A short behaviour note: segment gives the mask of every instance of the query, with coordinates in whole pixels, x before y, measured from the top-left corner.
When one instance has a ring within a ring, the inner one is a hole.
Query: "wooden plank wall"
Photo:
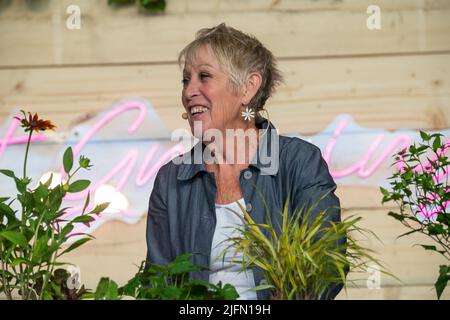
[[[165,14],[152,16],[139,15],[134,7],[117,10],[109,8],[106,0],[59,0],[39,1],[31,7],[24,1],[13,1],[0,8],[0,123],[4,123],[11,112],[19,106],[38,112],[57,123],[60,131],[64,131],[100,112],[118,100],[130,96],[140,96],[151,101],[162,120],[171,129],[187,126],[181,118],[180,91],[181,76],[176,61],[178,51],[191,40],[198,29],[223,22],[255,35],[275,53],[287,81],[270,102],[270,117],[282,133],[295,132],[305,135],[320,133],[338,114],[348,113],[361,125],[369,128],[442,130],[450,128],[450,0],[370,0],[313,1],[309,0],[169,0]],[[344,209],[343,216],[357,214],[364,217],[364,225],[382,238],[383,244],[372,242],[367,244],[380,252],[380,257],[403,282],[382,276],[381,290],[368,290],[362,280],[359,288],[353,287],[339,295],[338,299],[435,299],[433,284],[437,276],[437,265],[444,262],[440,257],[411,245],[428,240],[418,236],[396,240],[396,236],[405,231],[397,222],[385,215],[390,208],[381,206],[377,187],[343,186],[338,190]],[[121,284],[136,271],[135,265],[145,257],[145,219],[130,226],[120,222],[109,222],[95,232],[96,240],[67,257],[82,268],[82,281],[92,288],[102,276],[110,276]],[[371,31],[366,28],[366,9],[371,3],[381,7],[382,30]],[[81,30],[69,30],[65,27],[66,9],[72,3],[81,7]],[[444,298],[450,297],[449,289]]]

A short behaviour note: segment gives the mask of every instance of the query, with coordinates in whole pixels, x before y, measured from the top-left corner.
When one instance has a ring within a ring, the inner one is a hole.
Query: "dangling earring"
[[[266,134],[269,128],[270,124],[270,117],[268,112],[267,109],[262,109],[258,112],[264,111],[267,117],[266,120],[267,118],[267,126],[263,133],[259,135],[261,135],[262,136]],[[258,116],[262,117],[259,113]]]
[[[255,113],[252,108],[250,108],[247,106],[245,110],[241,114],[244,119],[245,120],[250,121],[255,117]]]
[[[183,112],[185,113],[182,113],[182,118],[186,120],[188,119],[188,115],[187,112]]]

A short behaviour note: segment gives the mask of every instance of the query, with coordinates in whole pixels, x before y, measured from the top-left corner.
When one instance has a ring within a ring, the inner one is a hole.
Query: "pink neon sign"
[[[121,178],[115,187],[115,191],[121,191],[124,186],[129,180],[130,176],[135,168],[139,152],[138,150],[129,150],[120,162],[116,165],[102,178],[98,181],[89,189],[75,194],[68,194],[64,200],[79,200],[85,198],[88,192],[94,192],[102,185],[110,181],[117,175],[122,174]],[[86,134],[74,148],[73,152],[75,157],[80,153],[82,149],[97,132],[109,123],[116,117],[127,111],[135,109],[139,110],[139,114],[137,118],[128,129],[129,134],[134,133],[142,124],[146,115],[146,108],[144,104],[140,102],[133,101],[124,104],[113,110],[107,114],[91,127]],[[135,183],[138,187],[142,187],[156,174],[160,167],[174,156],[181,154],[186,151],[181,146],[177,145],[166,151],[158,161],[145,173],[149,163],[160,146],[160,144],[154,144],[151,148],[138,171]],[[83,206],[76,206],[67,210],[67,216],[70,216],[82,210]],[[126,211],[124,214],[132,215],[132,212]],[[61,166],[61,174],[64,175],[64,171]]]
[[[366,178],[372,175],[381,165],[381,164],[397,150],[407,147],[410,143],[410,138],[406,135],[401,135],[395,138],[386,149],[384,149],[380,155],[369,168],[365,168],[368,162],[385,137],[382,133],[373,141],[365,155],[355,164],[343,170],[334,170],[331,166],[331,154],[339,136],[341,136],[344,129],[348,124],[348,119],[342,119],[338,124],[333,132],[333,135],[328,142],[325,148],[323,155],[324,160],[326,161],[329,167],[330,174],[335,178],[339,178],[351,175],[356,172],[359,177]]]
[[[162,145],[155,143],[146,153],[142,163],[138,163],[140,151],[136,149],[124,150],[124,156],[108,170],[106,174],[95,182],[90,189],[80,193],[66,195],[65,201],[75,201],[83,199],[89,192],[94,193],[99,187],[111,181],[115,178],[119,178],[114,190],[121,191],[130,180],[132,173],[137,170],[136,176],[133,183],[140,188],[146,185],[164,163],[185,151],[179,144],[175,146],[165,152],[154,164],[150,166],[151,161],[155,158],[157,152]],[[333,151],[344,130],[349,124],[348,119],[341,119],[333,131],[333,136],[328,140],[324,149],[323,157],[329,166],[331,175],[337,179],[355,174],[361,178],[367,178],[374,174],[386,160],[390,158],[395,152],[409,146],[411,140],[407,134],[401,134],[394,138],[386,148],[381,149],[381,145],[385,138],[385,134],[379,134],[370,144],[367,150],[357,162],[347,168],[340,170],[333,169],[331,162]],[[147,112],[146,105],[138,100],[124,103],[106,114],[93,125],[74,147],[74,157],[78,156],[93,137],[113,120],[127,112],[138,111],[138,115],[127,129],[128,134],[132,135],[143,125]],[[4,136],[0,141],[0,157],[3,155],[9,145],[26,143],[27,136],[13,137],[19,123],[16,119],[13,119]],[[74,206],[68,210],[67,216],[72,216],[77,214],[82,210],[82,206]],[[32,142],[47,141],[46,135],[33,135]],[[131,211],[125,210],[120,213],[125,216],[131,216],[136,215]],[[381,152],[369,166],[369,161],[373,158],[376,151]],[[449,172],[445,172],[436,178],[440,179],[446,176]],[[426,208],[420,208],[424,214],[435,214],[426,211]],[[400,171],[403,163],[399,161],[396,165]],[[450,139],[446,149],[442,151],[443,155],[450,147]],[[65,173],[61,167],[61,174],[63,178]]]
[[[28,136],[22,136],[17,138],[13,138],[13,135],[16,129],[20,122],[20,121],[15,118],[14,117],[11,123],[11,124],[7,130],[5,135],[2,140],[1,138],[0,141],[0,157],[2,156],[6,149],[8,145],[21,144],[26,143],[28,140]],[[46,136],[41,134],[37,134],[37,135],[32,136],[31,141],[34,142],[43,141],[48,140]]]

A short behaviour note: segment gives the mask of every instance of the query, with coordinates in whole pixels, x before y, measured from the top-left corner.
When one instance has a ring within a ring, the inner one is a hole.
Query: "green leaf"
[[[136,276],[129,280],[125,286],[120,288],[119,291],[121,294],[133,297],[136,297],[136,291],[139,287],[141,283],[140,282],[139,278]]]
[[[42,235],[37,241],[32,254],[33,260],[33,262],[40,262],[42,257],[44,253],[48,247],[48,242],[50,237],[46,234]]]
[[[429,224],[428,226],[427,224],[427,229],[430,235],[435,235],[444,234],[445,232],[444,227],[442,225],[438,224]]]
[[[64,170],[68,175],[73,166],[73,152],[71,147],[68,147],[64,153],[63,158],[63,162]]]
[[[0,236],[3,237],[8,240],[17,245],[18,245],[24,249],[27,249],[28,245],[28,243],[24,235],[21,233],[14,231],[4,231],[0,233]]]
[[[15,175],[13,171],[9,170],[2,169],[1,171],[0,169],[0,173],[1,173],[9,177],[14,178],[15,178]]]
[[[447,284],[450,279],[450,275],[449,274],[450,270],[450,266],[441,265],[440,268],[439,272],[439,276],[435,284],[436,293],[439,300]]]
[[[84,214],[88,205],[89,205],[90,199],[90,192],[88,192],[88,194],[86,198],[85,203],[83,207],[82,214]]]
[[[118,292],[118,287],[117,283],[112,280],[108,278],[107,278],[102,277],[97,287],[95,293],[95,300],[118,300],[119,297]]]
[[[423,141],[425,141],[425,142],[430,140],[430,136],[426,133],[422,131],[420,131],[420,135]]]
[[[89,224],[94,221],[96,219],[88,215],[81,215],[75,218],[70,222],[75,223],[82,223],[89,227]]]
[[[432,245],[419,245],[422,247],[426,250],[437,251],[437,250],[436,246]]]
[[[168,287],[162,288],[161,293],[161,298],[163,299],[170,300],[174,300],[179,299],[179,298],[181,294],[181,289],[173,286],[174,287],[170,286]]]
[[[15,178],[16,187],[19,192],[23,194],[24,193],[26,192],[26,189],[27,185],[32,181],[28,178],[20,179],[19,178]]]
[[[148,12],[151,13],[163,12],[165,10],[166,2],[165,0],[138,0],[138,4]]]
[[[108,5],[112,6],[129,5],[134,4],[135,2],[135,0],[108,0]]]
[[[110,203],[108,202],[104,203],[103,203],[96,205],[96,206],[93,210],[88,213],[90,214],[98,214],[102,212],[108,207]]]
[[[383,195],[387,197],[390,195],[389,191],[386,189],[382,187],[380,187],[380,190]]]
[[[83,238],[76,241],[68,247],[68,248],[58,255],[58,256],[62,256],[62,255],[72,251],[77,248],[89,241],[93,239],[90,238]]]
[[[69,185],[68,193],[75,193],[80,192],[84,190],[90,185],[90,181],[88,180],[78,180]]]
[[[61,231],[60,235],[61,235],[62,238],[64,238],[74,229],[74,225],[69,223],[65,225]]]
[[[13,259],[13,260],[11,264],[14,268],[15,267],[20,264],[27,264],[28,262],[28,261],[22,258],[17,258]]]
[[[436,151],[440,148],[441,144],[441,141],[440,136],[436,136],[433,142],[433,150]]]
[[[12,208],[7,205],[3,203],[0,203],[0,214],[6,216],[8,220],[8,224],[10,224],[15,221],[19,221],[18,220],[16,216],[15,213]]]

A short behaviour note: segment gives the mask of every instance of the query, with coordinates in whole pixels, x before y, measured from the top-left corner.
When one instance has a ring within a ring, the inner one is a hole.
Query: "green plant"
[[[83,284],[79,289],[77,287],[78,283],[72,283],[73,281],[74,275],[71,275],[66,269],[58,268],[53,273],[49,280],[47,291],[53,300],[80,300],[85,298],[90,292],[90,290],[87,290]],[[35,286],[39,291],[42,286],[42,278],[39,278]]]
[[[122,287],[118,287],[117,283],[108,278],[102,278],[99,283],[94,294],[90,295],[97,300],[115,300],[130,297],[135,299],[190,300],[218,300],[235,300],[238,296],[235,288],[229,284],[225,284],[224,286],[220,283],[216,285],[200,280],[189,280],[189,272],[203,270],[207,268],[193,265],[190,259],[191,254],[184,254],[166,265],[159,265],[151,263],[142,262],[136,275],[131,279]]]
[[[70,220],[64,218],[67,208],[61,208],[63,199],[67,193],[75,193],[85,190],[90,184],[90,180],[80,180],[72,181],[75,174],[81,169],[87,169],[91,167],[89,158],[80,155],[77,168],[73,170],[73,155],[71,147],[66,150],[63,157],[63,165],[68,179],[51,188],[52,176],[44,183],[39,182],[35,188],[30,187],[31,180],[27,175],[27,165],[30,143],[33,132],[52,130],[56,127],[49,121],[40,119],[36,113],[33,117],[29,112],[29,119],[23,110],[24,118],[15,118],[20,121],[25,132],[29,132],[26,148],[23,167],[23,177],[18,177],[12,170],[0,170],[0,172],[13,180],[18,192],[16,198],[0,197],[0,254],[1,262],[0,285],[0,293],[4,293],[8,299],[13,299],[14,295],[19,295],[23,299],[55,299],[61,289],[56,279],[60,279],[60,271],[54,270],[56,266],[66,265],[58,259],[65,254],[77,248],[94,237],[83,233],[71,234],[75,226],[82,223],[87,225],[95,219],[94,215],[100,214],[108,205],[107,203],[97,205],[92,211],[86,212],[89,202],[89,195],[86,199],[83,211],[81,215]],[[74,236],[80,238],[68,246],[68,240]]]
[[[240,206],[243,215],[236,213],[242,221],[242,226],[231,227],[239,232],[237,236],[232,236],[225,240],[229,243],[223,254],[230,250],[234,250],[234,256],[242,251],[242,260],[235,261],[242,264],[242,269],[253,267],[261,269],[268,284],[255,289],[271,289],[271,299],[292,300],[310,300],[326,298],[327,290],[329,286],[343,284],[346,289],[346,271],[363,272],[374,265],[381,266],[380,262],[371,255],[372,250],[363,248],[351,235],[356,232],[363,235],[374,234],[357,226],[361,218],[352,216],[338,223],[327,220],[327,209],[318,213],[314,213],[317,203],[307,210],[303,208],[296,210],[290,215],[288,208],[289,199],[287,199],[282,214],[282,221],[281,226],[276,226],[271,220],[269,214],[267,224],[256,224],[244,207]],[[342,243],[345,236],[347,241]]]
[[[166,1],[164,0],[108,0],[108,5],[117,7],[122,6],[124,6],[136,4],[138,7],[140,11],[147,13],[157,13],[164,12],[166,5]]]
[[[414,233],[421,233],[427,236],[437,243],[439,247],[432,245],[421,245],[424,249],[437,252],[450,261],[450,234],[449,230],[450,218],[448,210],[448,206],[450,199],[450,188],[448,181],[449,159],[444,155],[450,146],[450,142],[442,143],[443,135],[438,133],[430,135],[424,132],[420,132],[422,141],[418,145],[414,144],[395,155],[395,165],[401,164],[401,168],[389,178],[392,190],[388,190],[382,187],[380,189],[383,195],[382,203],[393,201],[399,206],[399,212],[389,212],[388,215],[401,222],[409,231],[399,236],[398,238]],[[439,265],[439,275],[434,287],[439,300],[450,278],[450,265]]]

